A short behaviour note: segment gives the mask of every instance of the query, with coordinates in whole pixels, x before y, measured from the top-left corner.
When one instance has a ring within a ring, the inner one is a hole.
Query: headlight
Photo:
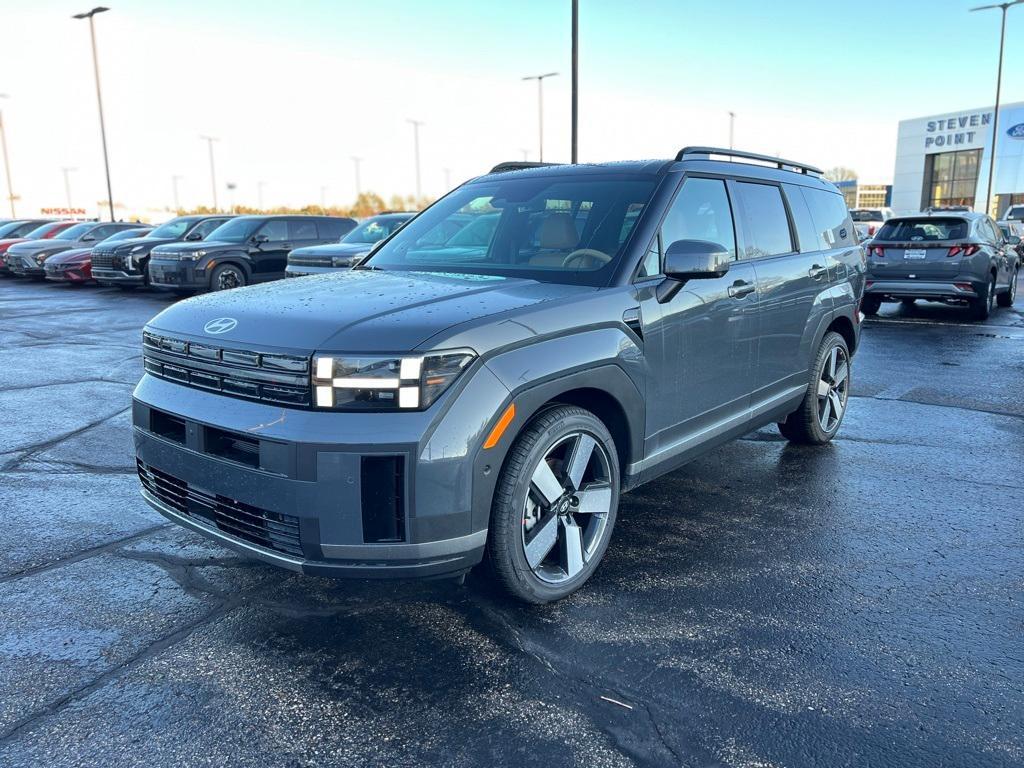
[[[179,260],[187,260],[198,261],[208,253],[204,250],[199,250],[191,252],[180,252],[171,257],[175,257]]]
[[[352,261],[351,257],[345,256],[335,256],[331,258],[331,266],[337,268],[342,267],[346,267],[351,265]]]
[[[314,358],[313,380],[316,407],[343,410],[415,410],[427,408],[452,384],[476,356],[472,350],[460,349],[423,356],[394,357],[367,355],[337,356],[319,355]]]
[[[42,265],[45,261],[48,255],[48,254],[44,253],[40,253],[35,255],[35,260],[37,264]]]

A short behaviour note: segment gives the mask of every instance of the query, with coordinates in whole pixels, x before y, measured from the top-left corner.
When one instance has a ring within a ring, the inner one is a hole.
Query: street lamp
[[[416,204],[419,205],[419,201],[421,197],[421,180],[420,163],[419,140],[419,128],[425,123],[412,119],[406,119],[413,126],[414,134],[414,147],[415,167],[416,189]]]
[[[730,150],[734,149],[734,126],[736,114],[731,111],[728,112],[729,118],[729,148]]]
[[[229,213],[234,214],[236,211],[234,199],[234,192],[237,188],[237,184],[232,182],[226,182],[226,188],[229,194]]]
[[[0,110],[0,148],[2,148],[2,153],[6,177],[9,204],[12,218],[16,218],[15,209],[15,197],[12,187],[10,167],[6,141],[6,135],[4,127],[2,110]],[[9,98],[7,94],[0,94],[0,99],[5,99]]]
[[[538,86],[538,109],[539,131],[539,161],[543,163],[543,80],[549,77],[557,76],[559,72],[551,72],[539,75],[523,77],[522,80],[526,81],[531,80],[537,80]]]
[[[578,41],[578,30],[579,8],[578,0],[572,0],[571,23],[571,152],[571,163],[577,164],[578,136],[578,55],[579,48]]]
[[[79,169],[72,167],[62,167],[61,170],[63,174],[67,205],[69,211],[73,206],[69,176],[71,172],[77,171]]]
[[[363,158],[352,155],[351,159],[354,165],[356,195],[357,201],[361,194],[360,164],[361,164]]]
[[[74,15],[72,19],[88,19],[94,66],[94,72],[100,124],[108,197],[109,210],[111,221],[115,221],[113,199],[110,175],[108,154],[100,82],[96,41],[94,27],[94,15],[111,10],[105,7],[96,7],[89,11]]]
[[[210,169],[211,179],[211,186],[213,197],[213,212],[219,211],[217,196],[217,190],[215,170],[214,153],[213,146],[214,142],[219,142],[219,139],[211,136],[202,135],[198,138],[208,143],[208,149]]]
[[[1001,92],[1001,88],[1007,12],[1010,7],[1024,3],[1024,0],[1011,0],[1003,3],[983,6],[970,9],[970,12],[997,9],[1001,10],[1001,31],[998,66],[995,105],[992,123],[992,145],[990,151],[990,162],[985,213],[991,213],[991,200],[994,177],[996,152],[998,136],[997,132]]]

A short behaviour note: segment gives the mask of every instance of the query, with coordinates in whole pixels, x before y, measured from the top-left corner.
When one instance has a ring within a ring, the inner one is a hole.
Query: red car
[[[0,239],[0,275],[8,275],[12,274],[7,264],[6,258],[9,247],[15,244],[31,240],[55,238],[61,232],[78,222],[70,221],[37,221],[38,226],[26,232],[15,235],[13,231],[7,236]],[[5,229],[9,225],[4,225]]]
[[[92,280],[91,265],[93,246],[85,248],[79,248],[61,252],[46,259],[44,266],[46,280],[82,284]],[[152,231],[153,227],[141,227],[115,233],[101,242],[107,244],[126,239],[143,237]]]

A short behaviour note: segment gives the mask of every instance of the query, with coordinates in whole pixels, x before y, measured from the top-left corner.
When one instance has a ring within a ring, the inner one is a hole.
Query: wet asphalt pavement
[[[1024,766],[1024,315],[1024,301],[978,326],[953,307],[884,305],[883,316],[868,323],[854,366],[854,397],[839,439],[824,449],[792,448],[768,427],[624,497],[607,559],[585,590],[558,605],[531,609],[505,601],[475,574],[461,587],[449,582],[364,584],[299,577],[251,562],[164,521],[139,498],[129,430],[130,393],[141,372],[140,329],[170,298],[0,279],[0,766],[379,766],[448,765],[645,766]]]

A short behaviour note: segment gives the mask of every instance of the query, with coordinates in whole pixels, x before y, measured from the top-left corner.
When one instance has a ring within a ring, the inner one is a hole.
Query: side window
[[[339,219],[321,219],[316,222],[316,228],[319,239],[338,239],[352,228],[352,226],[346,226],[349,220]]]
[[[986,238],[995,245],[999,245],[1002,239],[991,220],[985,218],[984,222],[986,234]]]
[[[706,240],[720,244],[736,259],[736,243],[734,221],[725,182],[717,179],[688,178],[672,204],[659,233],[643,258],[637,277],[642,278],[660,274],[664,250],[675,241],[686,239]]]
[[[782,185],[797,232],[799,251],[806,253],[820,250],[825,247],[821,241],[820,236],[802,190],[799,186],[786,183]]]
[[[285,220],[272,220],[265,223],[260,229],[258,234],[266,236],[270,242],[285,242],[288,238],[288,222]]]
[[[201,221],[189,234],[198,234],[201,240],[205,240],[210,233],[223,224],[227,220],[219,219]]]
[[[314,240],[318,239],[317,223],[313,220],[295,219],[287,221],[288,227],[288,240]]]
[[[779,187],[760,183],[738,182],[736,186],[744,217],[747,241],[743,258],[758,258],[789,253],[794,251],[787,213]]]
[[[93,229],[88,234],[92,236],[97,242],[105,239],[120,229],[121,228],[114,225],[105,225]]]
[[[842,248],[853,245],[853,225],[844,200],[839,194],[815,189],[803,188],[802,191],[815,223],[822,249]]]

